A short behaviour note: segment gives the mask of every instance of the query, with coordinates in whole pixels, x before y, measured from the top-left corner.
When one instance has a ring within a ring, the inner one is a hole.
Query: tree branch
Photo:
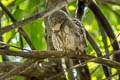
[[[45,17],[49,15],[55,11],[60,9],[66,5],[67,3],[67,1],[65,0],[61,0],[59,1],[52,7],[47,9],[40,13],[26,19],[15,23],[11,25],[9,25],[0,29],[0,35],[4,34],[4,33],[17,28],[23,27],[23,25],[30,23],[33,21],[37,20],[37,19]]]
[[[87,39],[95,51],[98,57],[102,56],[102,53],[97,44],[93,38],[88,31],[86,31],[86,35]],[[102,66],[103,70],[107,78],[109,76],[109,72],[107,67],[103,65]]]
[[[46,77],[50,76],[54,74],[58,74],[57,73],[54,69],[56,65],[54,64],[52,64],[47,62],[43,62],[39,64],[35,64],[26,71],[25,69],[22,73],[21,71],[18,75],[14,75],[16,76],[20,75],[19,76],[27,77],[27,76],[31,77],[35,77],[41,80],[42,80]],[[6,74],[8,72],[12,69],[21,65],[23,63],[13,62],[0,62],[0,75]]]
[[[25,31],[21,28],[20,28],[17,30],[21,33],[19,34],[22,34],[25,39],[31,48],[31,49],[35,50],[35,48],[29,38]],[[5,11],[12,21],[14,23],[18,21],[14,18],[14,17],[4,5],[0,2],[0,4],[1,8]]]
[[[119,50],[119,47],[113,32],[111,27],[107,20],[103,14],[95,3],[91,0],[89,4],[89,8],[91,9],[94,14],[96,18],[102,26],[106,32],[109,37],[111,41],[112,47],[113,45],[114,50]]]
[[[97,58],[93,56],[87,55],[81,55],[79,56],[74,53],[76,52],[73,52],[66,54],[62,51],[33,51],[35,50],[28,52],[15,51],[9,50],[0,50],[0,54],[3,55],[4,55],[19,56],[27,58],[39,59],[50,58],[61,58],[66,56],[67,57],[76,59],[74,58],[78,58],[78,59],[87,61],[93,59],[95,59],[91,61],[94,62],[105,65],[111,67],[115,68],[120,69],[120,63],[118,62],[107,59],[102,56],[103,57],[97,57]],[[118,51],[116,51],[109,54],[118,54],[120,51],[119,49]]]
[[[27,19],[17,22],[14,24],[8,26],[1,29],[0,30],[0,35],[2,35],[4,33],[16,28],[19,28],[26,24],[27,24],[39,18],[45,17],[49,15],[53,12],[63,7],[67,4],[67,1],[65,0],[61,0],[63,1],[58,1],[54,6],[48,9],[47,9],[40,13]],[[22,71],[28,67],[29,66],[30,66],[38,60],[36,59],[32,60],[34,59],[29,59],[31,60],[26,60],[22,65],[13,69],[7,73],[5,74],[1,77],[0,76],[0,80],[4,80],[12,77],[17,74],[21,71]]]
[[[31,67],[31,65],[35,63],[37,60],[36,59],[34,60],[32,59],[28,60],[30,59],[27,60],[22,64],[21,65],[14,68],[7,73],[0,77],[0,80],[5,80],[10,78],[14,76],[19,74],[19,73],[27,68]]]
[[[116,0],[95,0],[100,2],[103,3],[108,3],[120,6],[120,1]]]
[[[18,67],[17,67],[14,69],[13,69],[9,72],[1,77],[2,79],[3,80],[5,78],[3,77],[8,78],[6,76],[10,76],[15,74],[19,72],[20,71],[22,70],[20,69],[25,69],[25,67],[29,66],[33,63],[37,61],[35,60],[26,60],[23,64]],[[35,48],[29,38],[27,34],[26,34],[22,28],[20,28],[17,30],[21,33],[20,34],[24,35],[23,36],[26,40],[31,48],[31,49],[35,50]],[[4,5],[0,2],[0,4],[1,8],[5,11],[12,21],[13,22],[17,22],[17,21],[14,17],[13,15],[12,17],[12,15]],[[27,66],[24,66],[25,65]]]
[[[106,32],[110,39],[111,43],[112,46],[114,50],[119,50],[119,46],[114,34],[114,32],[113,32],[111,27],[109,23],[101,11],[95,3],[91,0],[90,0],[89,5],[88,5],[90,9],[91,9],[95,16],[99,24],[100,23],[101,24],[100,28],[102,26]],[[114,55],[115,60],[117,61],[120,61],[120,60],[119,60],[120,56],[119,54],[115,54],[117,55]]]
[[[0,40],[0,44],[2,45],[0,48],[7,47],[10,48],[8,47],[13,47],[19,49],[27,51],[31,51],[28,49],[24,49],[26,48],[18,47],[13,45],[7,44],[9,43],[5,43],[1,41]],[[3,46],[4,47],[2,47],[2,46]]]
[[[119,50],[119,46],[113,31],[111,27],[111,26],[107,20],[104,15],[99,8],[95,3],[93,0],[90,0],[88,6],[90,8],[94,14],[98,22],[98,24],[102,25],[98,27],[103,27],[103,28],[107,34],[110,39],[111,44],[114,50]],[[120,54],[115,54],[114,57],[115,60],[119,62],[120,62],[119,57],[120,59]]]

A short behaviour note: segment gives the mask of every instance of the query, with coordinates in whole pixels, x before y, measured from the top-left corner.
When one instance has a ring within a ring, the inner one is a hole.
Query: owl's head
[[[50,26],[53,31],[59,31],[61,26],[66,20],[67,15],[66,14],[64,11],[60,10],[59,10],[57,11],[56,11],[49,16],[48,19]]]

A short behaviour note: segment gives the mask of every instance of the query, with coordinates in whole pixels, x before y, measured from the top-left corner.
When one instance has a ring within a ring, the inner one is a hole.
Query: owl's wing
[[[79,50],[84,51],[82,52],[86,51],[87,47],[86,39],[86,35],[84,27],[81,22],[77,19],[73,19],[72,21],[74,22],[76,26],[73,26],[74,30],[75,33],[74,33],[76,37],[76,45],[78,49]]]

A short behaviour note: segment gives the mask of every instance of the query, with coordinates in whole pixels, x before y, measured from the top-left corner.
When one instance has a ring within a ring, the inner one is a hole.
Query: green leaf
[[[28,35],[29,33],[30,39],[36,48],[36,49],[41,50],[42,49],[46,49],[46,43],[44,37],[44,28],[42,24],[43,24],[43,20],[37,20],[28,25],[24,28],[27,33]]]
[[[3,60],[1,54],[0,57],[0,62],[4,61]]]
[[[11,80],[24,80],[24,77],[16,76],[18,77],[16,77]]]
[[[15,6],[17,6],[25,1],[26,0],[16,0],[15,2]]]

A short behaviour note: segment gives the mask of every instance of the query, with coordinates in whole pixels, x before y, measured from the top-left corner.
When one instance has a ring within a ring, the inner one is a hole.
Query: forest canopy
[[[8,80],[9,78],[12,80],[82,80],[81,75],[83,75],[84,80],[118,80],[120,79],[120,75],[119,71],[120,67],[120,49],[119,51],[120,43],[120,0],[0,0],[0,80]],[[86,55],[77,56],[74,51],[64,55],[64,51],[57,51],[52,47],[51,42],[50,35],[51,37],[51,32],[49,27],[50,25],[48,22],[48,18],[51,14],[55,12],[57,10],[64,10],[71,19],[76,18],[81,21],[84,26],[86,33],[86,38],[88,49],[87,47]],[[60,59],[66,57],[70,59],[68,60],[74,60],[73,57],[82,60],[84,60],[84,62],[80,64],[74,65],[70,63],[65,63],[65,61],[64,60],[60,62]],[[85,64],[86,65],[88,69],[90,74],[89,74],[80,72],[77,68],[82,66],[83,67],[79,69],[85,68]],[[70,65],[71,67],[64,68],[65,64]],[[61,64],[64,66],[62,66],[64,70],[61,70]],[[82,10],[78,11],[79,7]],[[84,77],[86,77],[87,75],[88,79]]]

